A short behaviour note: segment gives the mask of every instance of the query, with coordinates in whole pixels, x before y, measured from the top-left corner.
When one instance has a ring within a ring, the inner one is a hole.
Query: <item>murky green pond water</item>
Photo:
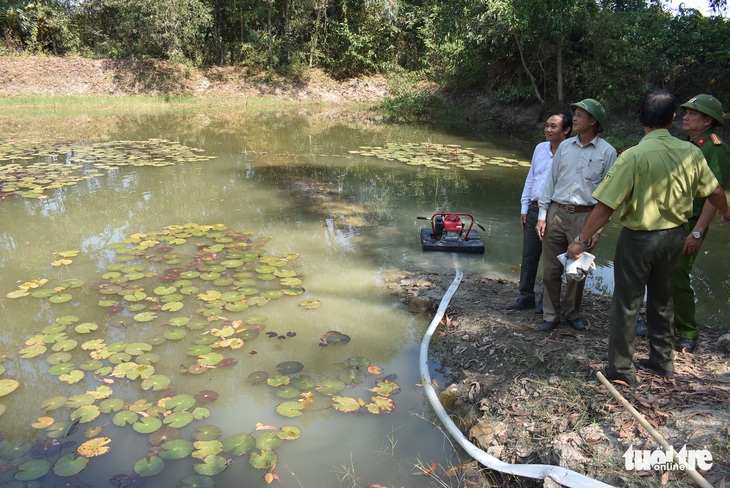
[[[82,157],[86,165],[145,159],[133,151],[158,149],[157,160],[174,165],[101,167],[97,176],[44,192],[42,200],[11,195],[0,201],[0,320],[3,358],[0,391],[3,407],[0,481],[29,480],[43,486],[139,486],[138,474],[151,486],[266,486],[265,474],[274,472],[285,486],[440,486],[434,479],[413,474],[434,462],[440,479],[456,487],[443,471],[460,460],[435,421],[419,383],[418,348],[430,318],[409,313],[383,286],[392,268],[453,272],[454,268],[517,281],[521,247],[518,200],[527,169],[489,164],[477,171],[432,169],[350,153],[361,147],[429,141],[472,148],[481,156],[529,160],[530,148],[516,150],[512,144],[470,139],[422,127],[387,127],[338,122],[291,110],[286,112],[199,112],[157,116],[56,117],[42,113],[2,119],[0,144],[51,146],[70,172]],[[469,212],[484,226],[485,255],[423,253],[417,236],[424,222],[415,219],[439,210]],[[730,228],[715,227],[696,268],[701,311],[710,323],[722,323],[728,311],[728,268],[716,265],[728,252]],[[611,256],[618,229],[612,226],[598,253],[599,268],[588,284],[596,291],[611,291]],[[195,148],[194,155],[213,158],[191,162],[158,148]],[[43,155],[0,162],[0,169],[50,160]]]

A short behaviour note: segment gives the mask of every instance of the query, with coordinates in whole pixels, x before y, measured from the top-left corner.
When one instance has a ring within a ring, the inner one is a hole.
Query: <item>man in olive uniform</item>
[[[716,213],[716,208],[702,198],[696,198],[693,202],[692,216],[685,225],[686,241],[680,257],[674,270],[674,286],[673,290],[674,308],[674,324],[677,337],[674,348],[678,351],[692,352],[696,349],[699,333],[695,313],[695,297],[690,280],[691,272],[701,244],[706,236],[711,221]],[[683,129],[689,136],[691,142],[700,148],[711,170],[721,186],[725,187],[730,176],[730,148],[715,132],[715,127],[724,125],[722,115],[722,105],[715,97],[705,94],[700,94],[680,106],[686,110],[683,119]]]
[[[640,359],[639,365],[666,379],[674,376],[674,336],[672,326],[672,274],[685,242],[684,225],[692,214],[692,199],[697,196],[707,197],[720,211],[726,220],[730,220],[730,213],[724,191],[709,168],[701,152],[696,146],[673,137],[669,132],[675,115],[676,99],[670,92],[658,91],[645,95],[638,115],[645,134],[639,144],[623,152],[593,194],[598,202],[583,228],[568,248],[569,257],[576,260],[587,247],[592,235],[606,223],[616,209],[620,209],[620,221],[623,226],[616,247],[614,261],[614,289],[609,327],[608,366],[603,373],[609,381],[621,380],[631,385],[637,383],[633,361],[638,311],[647,288],[647,313],[650,350],[648,359]]]

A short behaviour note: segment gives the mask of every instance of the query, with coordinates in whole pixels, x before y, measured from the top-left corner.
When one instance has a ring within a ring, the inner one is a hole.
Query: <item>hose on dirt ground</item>
[[[455,278],[443,297],[436,314],[422,340],[419,359],[422,381],[428,400],[442,423],[450,434],[469,456],[487,468],[511,475],[526,477],[534,479],[544,479],[548,477],[562,485],[573,488],[595,487],[600,488],[609,488],[612,486],[562,467],[550,465],[520,464],[510,464],[502,461],[490,455],[470,442],[451,419],[441,404],[437,394],[432,384],[427,362],[429,345],[433,334],[440,323],[453,296],[457,290],[463,276],[463,272],[457,269]]]

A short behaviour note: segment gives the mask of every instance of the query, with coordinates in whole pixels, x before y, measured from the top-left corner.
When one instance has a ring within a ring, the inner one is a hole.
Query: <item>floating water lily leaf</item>
[[[85,469],[88,464],[89,459],[85,457],[79,456],[73,453],[69,453],[58,460],[53,467],[53,471],[56,475],[64,477],[73,476]]]
[[[328,331],[324,335],[320,341],[320,345],[344,345],[350,342],[350,337],[347,335],[337,331]]]
[[[225,357],[218,353],[212,352],[198,356],[197,362],[202,366],[213,366],[217,365]]]
[[[61,396],[54,396],[43,401],[40,406],[43,410],[47,411],[51,411],[59,408],[65,406],[67,401],[67,397]],[[0,379],[0,384],[2,381]]]
[[[375,387],[368,390],[380,396],[389,396],[393,394],[396,394],[401,391],[399,385],[394,382],[387,380],[378,380]]]
[[[335,395],[340,392],[346,388],[346,384],[340,380],[332,379],[323,379],[317,382],[316,390],[321,393],[328,396]]]
[[[54,295],[49,298],[49,301],[54,304],[58,304],[65,303],[69,301],[73,298],[71,294],[65,293],[60,293],[55,295]]]
[[[303,301],[299,303],[299,305],[306,309],[310,310],[319,308],[320,307],[322,303],[320,300],[314,299],[309,299]]]
[[[304,405],[299,402],[290,401],[288,402],[284,402],[277,405],[276,410],[280,415],[291,418],[296,417],[302,415],[302,410],[304,409]]]
[[[144,434],[149,434],[157,430],[162,427],[162,422],[159,418],[155,417],[142,417],[136,422],[132,425],[133,429],[138,432]]]
[[[187,330],[179,328],[174,329],[170,329],[166,330],[163,334],[164,338],[172,341],[184,339],[187,335]]]
[[[186,488],[215,488],[215,483],[213,479],[207,476],[197,475],[192,475],[192,474],[185,477],[181,480],[181,487]]]
[[[92,421],[98,417],[101,413],[98,406],[94,405],[88,405],[77,409],[70,414],[70,418],[73,420],[78,420],[82,423],[87,423]]]
[[[202,390],[194,396],[195,400],[201,403],[207,403],[216,401],[219,397],[219,394],[217,392],[210,390]]]
[[[160,473],[164,468],[165,464],[163,460],[158,456],[152,456],[148,458],[144,458],[136,462],[134,466],[134,471],[141,476],[145,477],[149,477],[154,476]]]
[[[149,440],[152,445],[158,445],[165,442],[178,439],[180,436],[180,430],[176,428],[168,426],[166,426],[156,431],[149,436]]]
[[[198,464],[194,465],[194,470],[199,474],[209,476],[215,476],[221,473],[225,470],[227,466],[227,462],[224,457],[215,455],[206,457],[203,464]]]
[[[332,398],[333,402],[332,407],[340,411],[347,413],[354,412],[360,409],[360,404],[357,399],[351,397],[341,396],[333,396]]]
[[[266,382],[269,377],[268,373],[264,371],[256,371],[248,375],[248,381],[249,381],[253,384],[260,384]]]
[[[223,449],[223,444],[218,440],[199,440],[193,443],[196,450],[192,453],[192,457],[203,460],[208,457],[218,455]]]
[[[267,384],[273,387],[277,387],[290,384],[291,380],[290,376],[282,375],[276,375],[278,376],[271,377],[267,379]]]
[[[151,375],[143,380],[141,386],[143,390],[161,391],[168,387],[171,381],[170,377],[163,375]]]
[[[281,374],[287,375],[290,374],[295,374],[303,370],[305,366],[301,363],[296,361],[288,361],[277,364],[277,371]]]
[[[277,433],[277,437],[283,440],[293,440],[298,439],[301,435],[301,429],[295,426],[287,425],[281,427],[280,431]]]
[[[95,323],[88,322],[86,323],[80,324],[76,326],[74,330],[78,333],[83,334],[89,333],[98,329],[98,325]]]
[[[316,386],[316,381],[313,376],[305,375],[299,375],[291,379],[291,385],[297,388],[301,391],[310,390]]]
[[[257,445],[255,440],[250,434],[236,434],[227,438],[223,443],[223,451],[234,456],[240,456],[252,450]]]
[[[59,376],[59,380],[66,383],[71,384],[77,383],[83,379],[85,375],[83,371],[79,370],[74,370],[67,374],[63,374]]]
[[[171,414],[164,418],[163,422],[168,426],[178,428],[182,428],[186,426],[191,423],[194,419],[193,414],[188,411],[179,411]]]
[[[338,376],[340,380],[347,384],[352,385],[356,385],[361,383],[366,380],[366,374],[359,369],[351,367],[345,368],[340,372]]]
[[[50,365],[54,365],[69,362],[72,358],[71,353],[65,352],[58,352],[50,355],[46,358],[46,362]]]
[[[144,312],[134,315],[134,320],[137,322],[148,322],[153,320],[157,318],[158,317],[157,313],[153,312]]]
[[[202,407],[197,407],[192,411],[193,417],[197,420],[202,420],[210,417],[210,411],[208,408]]]
[[[70,408],[78,408],[84,406],[92,405],[97,399],[95,395],[88,393],[76,395],[68,398],[66,405]]]
[[[19,481],[31,481],[39,479],[47,474],[51,468],[51,463],[45,459],[32,459],[34,460],[27,461],[19,465],[15,474],[15,479]]]
[[[163,451],[158,452],[160,457],[165,460],[175,460],[182,459],[190,455],[195,449],[192,441],[185,439],[178,439],[165,442],[162,445]]]
[[[364,357],[352,357],[345,360],[344,363],[346,366],[359,368],[364,370],[370,366],[371,362],[370,360]]]
[[[116,413],[112,419],[112,423],[117,426],[122,427],[126,425],[132,425],[138,420],[139,416],[136,412],[133,412],[129,410],[123,410]]]
[[[370,413],[377,414],[390,413],[394,408],[394,404],[392,399],[388,397],[380,396],[375,396],[371,398],[372,403],[365,405],[365,407]]]
[[[89,440],[80,445],[77,449],[78,454],[85,457],[90,458],[102,455],[108,452],[110,448],[107,444],[111,443],[111,438],[107,437],[97,437]]]
[[[39,417],[37,421],[31,424],[32,427],[36,429],[45,429],[50,426],[55,422],[55,419],[51,417]]]
[[[169,410],[173,410],[175,412],[183,411],[187,410],[195,405],[196,399],[191,395],[183,394],[179,394],[170,398],[164,403],[164,407]]]
[[[265,450],[260,453],[252,452],[249,462],[250,465],[256,469],[269,469],[276,465],[278,458],[275,452],[267,450]]]
[[[27,296],[29,296],[31,293],[26,290],[22,289],[18,290],[15,290],[6,294],[6,297],[9,298],[13,299],[20,298]]]
[[[6,379],[0,379],[0,397],[7,395],[14,391],[18,388],[20,384],[17,380],[13,379]]]
[[[20,357],[24,359],[29,359],[44,354],[48,348],[44,345],[39,344],[24,348],[19,351]]]
[[[132,343],[127,345],[124,350],[128,354],[133,356],[137,356],[152,350],[152,346],[150,344],[142,342]]]
[[[296,387],[286,385],[288,386],[280,386],[275,389],[275,393],[279,398],[288,399],[295,398],[299,395],[300,391]]]
[[[120,398],[108,398],[100,403],[100,411],[103,413],[119,412],[124,406],[124,401]],[[130,423],[136,421],[136,417],[135,420]]]
[[[190,322],[190,318],[188,317],[177,317],[173,318],[168,321],[171,326],[177,327],[181,327],[186,325]]]

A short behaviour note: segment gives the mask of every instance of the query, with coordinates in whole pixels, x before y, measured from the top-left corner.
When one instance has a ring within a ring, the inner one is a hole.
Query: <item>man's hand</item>
[[[536,227],[536,231],[539,238],[542,242],[545,233],[546,225],[546,221],[544,220],[538,220]]]
[[[523,229],[524,229],[526,221],[527,214],[521,214],[520,217],[521,225]]]
[[[592,251],[599,243],[601,238],[601,234],[597,232],[589,239],[588,244],[586,251]]]
[[[580,244],[576,242],[573,242],[568,245],[567,251],[569,259],[579,259],[582,255],[583,250],[584,252],[584,247]]]
[[[691,233],[686,238],[682,251],[682,255],[689,255],[694,254],[698,252],[700,248],[702,240],[701,238],[699,239],[695,238]]]

